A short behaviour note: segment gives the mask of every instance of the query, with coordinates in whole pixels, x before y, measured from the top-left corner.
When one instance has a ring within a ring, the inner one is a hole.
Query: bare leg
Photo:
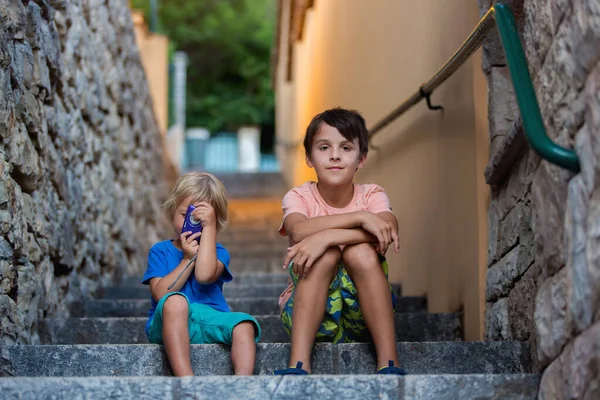
[[[299,279],[295,289],[292,317],[290,366],[295,366],[299,360],[303,363],[303,370],[311,372],[310,357],[316,334],[324,316],[329,286],[337,271],[341,256],[340,248],[336,246],[327,250],[320,259],[315,262],[308,273],[303,278]]]
[[[190,341],[188,327],[188,304],[185,298],[179,295],[172,295],[165,301],[163,309],[163,330],[162,332],[164,345],[171,367],[175,376],[193,376],[190,357]]]
[[[254,371],[256,351],[255,336],[255,325],[251,322],[246,321],[235,326],[232,333],[232,337],[231,358],[235,375],[253,375]]]
[[[356,286],[360,307],[366,323],[375,345],[377,357],[378,369],[388,366],[388,360],[393,360],[396,366],[399,366],[396,347],[393,309],[389,285],[381,266],[378,256],[373,246],[367,243],[345,246],[342,256],[342,259],[347,272]]]

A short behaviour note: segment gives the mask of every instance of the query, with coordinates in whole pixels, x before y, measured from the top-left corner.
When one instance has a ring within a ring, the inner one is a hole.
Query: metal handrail
[[[557,145],[547,135],[529,72],[526,58],[519,37],[515,21],[509,6],[502,4],[497,4],[488,10],[477,26],[457,51],[440,69],[436,74],[398,107],[372,127],[369,131],[370,139],[387,125],[424,99],[428,101],[430,108],[429,97],[433,91],[452,75],[482,44],[495,25],[499,32],[503,49],[506,57],[523,124],[525,136],[531,147],[545,160],[575,172],[580,170],[579,160],[575,152]]]

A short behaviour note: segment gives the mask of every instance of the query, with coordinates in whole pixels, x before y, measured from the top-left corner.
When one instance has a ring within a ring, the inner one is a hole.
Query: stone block
[[[469,378],[455,375],[446,375],[444,376],[408,376],[405,380],[404,399],[474,399],[499,399],[503,398],[510,399],[536,399],[540,377],[536,375],[526,375],[500,376],[489,375]]]
[[[596,323],[568,344],[558,359],[554,360],[544,372],[540,386],[540,399],[547,399],[561,398],[590,400],[596,398],[600,395],[600,375],[598,375],[598,366],[600,362],[600,323]]]
[[[534,260],[533,253],[533,247],[519,244],[511,250],[495,264],[488,269],[486,279],[486,301],[493,301],[500,297],[507,296],[517,279],[524,274],[526,270],[530,267]]]
[[[600,148],[598,145],[598,139],[591,133],[587,122],[580,129],[576,136],[575,150],[579,159],[581,170],[581,174],[588,192],[592,192],[596,186],[599,174],[597,174],[598,165],[600,165],[598,157]],[[600,101],[597,106],[600,108]]]
[[[511,125],[518,115],[518,108],[509,72],[508,67],[498,67],[492,69],[488,79],[488,105],[489,109],[488,113],[490,137],[491,137],[490,154],[492,158],[507,134]]]
[[[27,129],[24,124],[18,124],[13,133],[8,140],[7,146],[7,152],[8,160],[12,165],[14,169],[12,174],[14,178],[25,192],[29,193],[34,191],[38,187],[42,174],[39,163],[39,156],[28,134]]]
[[[15,376],[151,376],[171,374],[167,358],[161,345],[30,345],[0,347],[0,351],[12,365]],[[477,374],[530,373],[529,347],[523,342],[425,342],[420,343],[397,343],[398,355],[403,367],[411,374]],[[373,345],[364,343],[344,344],[319,343],[314,345],[311,363],[314,374],[373,374],[376,368],[376,360]],[[228,375],[232,373],[229,347],[221,345],[191,345],[192,366],[196,375]],[[258,343],[257,348],[255,375],[267,375],[288,364],[290,344]]]
[[[535,76],[536,72],[539,71],[545,59],[553,40],[552,11],[551,2],[543,0],[529,0],[524,2],[524,24],[522,34],[526,57],[529,65],[530,73]]]
[[[531,210],[529,204],[520,201],[499,224],[499,241],[497,258],[501,258],[503,256],[518,243],[524,246],[533,246],[533,233],[531,230]]]
[[[532,185],[532,228],[536,245],[536,253],[535,258],[543,267],[545,276],[552,275],[565,265],[565,254],[563,250],[564,240],[564,220],[567,197],[567,183],[570,173],[559,167],[543,162],[536,172]]]
[[[24,330],[23,334],[27,336],[36,335],[34,331],[36,325],[38,308],[42,292],[42,288],[35,270],[35,266],[28,262],[21,265],[16,265],[17,273],[17,308],[21,316],[21,320]]]
[[[487,303],[486,308],[485,333],[485,339],[494,341],[499,340],[507,340],[511,339],[510,329],[508,315],[508,298],[503,298],[494,303]]]
[[[9,363],[11,366],[11,373],[15,371],[12,368],[9,355],[2,349],[2,345],[22,343],[20,331],[22,330],[22,326],[16,303],[13,298],[6,294],[0,293],[0,355],[2,355],[4,367]]]
[[[537,293],[534,317],[536,332],[538,339],[538,358],[542,365],[547,365],[560,354],[561,350],[568,342],[572,336],[572,323],[570,315],[568,311],[569,307],[569,299],[568,295],[570,283],[566,268],[561,270],[559,273],[545,281],[539,288]]]
[[[432,400],[444,397],[468,400],[475,400],[507,398],[526,400],[535,400],[540,377],[532,374],[516,374],[512,375],[450,375],[408,376],[404,377],[363,375],[351,376],[311,376],[301,377],[257,376],[246,377],[230,376],[192,377],[177,378],[169,377],[136,377],[54,378],[20,378],[6,379],[0,382],[0,390],[9,397],[37,398],[56,397],[76,400],[90,398],[134,398],[142,400],[191,398],[208,399],[245,399],[302,400],[319,398],[323,400],[410,399]]]
[[[8,295],[15,296],[14,291],[15,284],[17,279],[17,272],[12,262],[12,258],[9,260],[0,260],[0,294],[4,294]],[[12,246],[10,249],[12,256]]]
[[[535,308],[535,301],[537,288],[534,279],[525,276],[517,282],[513,290],[510,291],[508,298],[508,323],[513,340],[528,340],[530,336],[534,331],[533,316]]]
[[[45,319],[39,321],[39,330],[42,342],[48,344],[100,344],[104,343],[121,344],[135,344],[148,342],[144,329],[148,317],[128,317],[124,318],[63,318]],[[395,328],[397,340],[404,342],[429,341],[450,341],[462,339],[462,326],[458,314],[434,314],[422,313],[401,313],[395,314]],[[262,329],[261,343],[286,343],[291,340],[284,330],[279,315],[254,315]],[[29,285],[37,284],[37,280],[33,279]],[[34,306],[33,311],[38,309]]]
[[[0,92],[3,94],[0,98],[0,136],[4,138],[9,136],[12,132],[15,122],[14,107],[12,89],[10,81],[10,73],[6,70],[0,69]]]
[[[568,278],[571,283],[569,287],[569,309],[576,333],[584,330],[592,323],[594,315],[594,303],[600,295],[599,285],[600,281],[594,281],[589,269],[587,256],[588,232],[588,221],[594,225],[594,219],[588,219],[589,201],[589,195],[582,175],[577,175],[569,184],[569,190],[567,204],[567,214],[565,224],[565,235],[566,241]]]

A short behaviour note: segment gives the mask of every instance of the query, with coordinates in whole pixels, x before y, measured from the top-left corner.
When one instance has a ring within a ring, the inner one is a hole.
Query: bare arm
[[[184,269],[190,260],[190,259],[183,258],[177,267],[167,275],[161,278],[157,277],[150,280],[150,289],[152,297],[158,302],[162,297],[168,293],[177,292],[182,288],[194,269],[188,267],[179,279],[171,289],[167,289],[177,278]]]
[[[200,243],[199,248],[195,262],[195,277],[198,282],[202,284],[209,284],[215,282],[220,277],[224,270],[224,266],[223,263],[217,260],[216,251],[216,226],[206,226],[203,230]]]
[[[364,212],[356,212],[311,218],[310,219],[299,213],[292,213],[284,220],[284,228],[293,243],[298,243],[304,239],[314,234],[330,229],[347,229],[360,227],[363,222]]]

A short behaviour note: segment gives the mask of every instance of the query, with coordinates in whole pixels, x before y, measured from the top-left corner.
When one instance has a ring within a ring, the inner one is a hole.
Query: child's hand
[[[193,205],[196,207],[192,214],[196,219],[201,221],[203,228],[209,226],[216,226],[216,217],[214,208],[209,203],[205,202],[200,202]]]
[[[199,244],[195,239],[201,236],[201,231],[194,234],[190,234],[192,233],[188,231],[184,232],[180,235],[181,245],[182,249],[184,253],[184,259],[191,260],[197,253],[199,248]]]
[[[328,242],[324,236],[318,233],[310,236],[288,249],[288,253],[285,259],[283,266],[284,270],[293,259],[293,270],[300,277],[307,274],[314,263],[317,260],[321,257],[330,246]]]
[[[390,244],[394,243],[395,252],[398,252],[399,245],[399,241],[397,229],[390,223],[375,214],[366,211],[363,216],[363,221],[361,225],[362,228],[376,237],[378,241],[376,247],[381,255],[385,255]]]

